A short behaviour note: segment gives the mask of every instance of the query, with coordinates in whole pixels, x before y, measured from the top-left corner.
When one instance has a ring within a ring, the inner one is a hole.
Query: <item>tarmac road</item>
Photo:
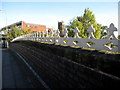
[[[12,56],[12,51],[11,51],[8,49],[0,49],[0,53],[2,50],[2,86],[3,90],[5,88],[34,88],[34,85],[33,87],[31,80],[30,82],[30,78],[27,77],[25,73],[23,73],[23,72],[20,65],[17,60],[17,59],[13,54]]]

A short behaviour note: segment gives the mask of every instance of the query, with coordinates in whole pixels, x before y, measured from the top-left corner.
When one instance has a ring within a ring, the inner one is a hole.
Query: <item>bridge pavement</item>
[[[3,90],[5,88],[34,88],[34,86],[33,86],[31,81],[29,77],[26,77],[28,76],[24,73],[23,72],[20,65],[17,60],[19,58],[16,58],[13,54],[12,56],[12,51],[11,51],[8,49],[0,49],[0,53],[2,50],[2,86]]]

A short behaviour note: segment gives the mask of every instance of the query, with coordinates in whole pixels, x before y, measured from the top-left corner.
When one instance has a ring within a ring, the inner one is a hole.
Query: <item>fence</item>
[[[53,31],[50,32],[50,36],[48,38],[48,32],[46,32],[46,36],[45,37],[43,31],[42,33],[36,32],[37,33],[32,33],[20,36],[12,40],[12,42],[16,41],[25,40],[29,40],[43,42],[48,42],[56,44],[64,45],[73,46],[78,46],[82,48],[84,47],[85,48],[92,48],[98,50],[105,50],[119,52],[120,47],[119,43],[120,45],[120,40],[115,37],[114,32],[115,31],[117,31],[117,28],[113,26],[115,25],[112,22],[109,27],[109,28],[106,29],[109,34],[107,37],[108,38],[102,39],[97,39],[95,38],[93,32],[94,34],[95,28],[94,30],[93,26],[90,26],[87,31],[88,31],[89,35],[88,33],[88,38],[80,38],[78,34],[79,32],[78,28],[77,27],[74,31],[75,34],[74,37],[68,37],[68,32],[66,28],[65,30],[64,34],[65,33],[64,37],[61,37],[59,36],[60,32],[61,31],[57,30],[56,33],[51,32]],[[55,37],[52,35],[56,34],[56,37]],[[111,37],[113,38],[110,38]]]

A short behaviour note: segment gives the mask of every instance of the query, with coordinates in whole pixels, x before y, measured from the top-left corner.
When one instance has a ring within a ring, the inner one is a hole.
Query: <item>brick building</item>
[[[5,27],[1,28],[0,31],[10,30],[12,27],[13,26],[17,26],[17,28],[21,30],[22,29],[30,29],[30,30],[35,32],[42,31],[45,33],[46,33],[46,30],[51,31],[53,29],[51,28],[46,28],[46,26],[44,25],[35,24],[27,23],[23,21],[19,21],[19,22],[14,23]]]

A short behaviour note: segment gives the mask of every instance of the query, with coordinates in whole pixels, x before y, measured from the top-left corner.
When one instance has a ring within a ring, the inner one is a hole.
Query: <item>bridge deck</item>
[[[29,77],[27,77],[27,74],[23,73],[22,69],[20,65],[17,60],[19,58],[16,58],[13,54],[12,56],[12,52],[10,50],[6,49],[2,49],[2,88],[34,88],[34,86],[33,86]]]

